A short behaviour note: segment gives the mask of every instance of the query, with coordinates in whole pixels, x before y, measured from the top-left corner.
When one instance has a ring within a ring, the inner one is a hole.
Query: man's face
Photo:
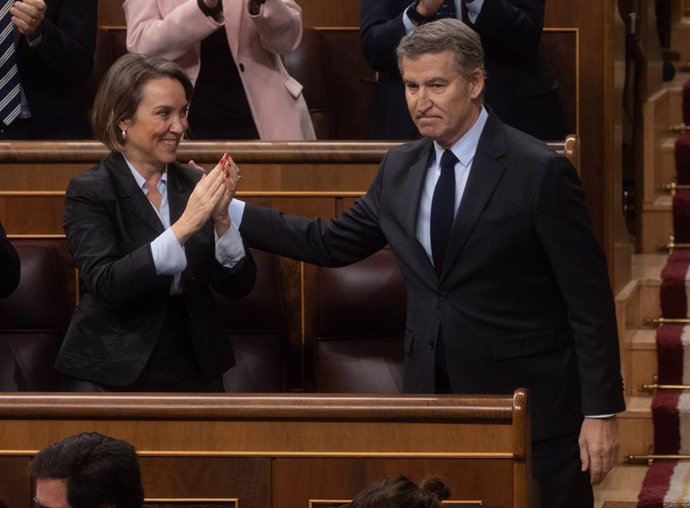
[[[71,508],[67,500],[67,481],[63,479],[53,479],[47,478],[45,479],[36,479],[36,494],[35,499],[39,506],[43,508]]]
[[[402,58],[402,74],[405,85],[405,93],[409,111],[415,124],[422,135],[436,141],[445,148],[449,147],[469,130],[478,117],[480,109],[480,98],[484,84],[484,76],[478,68],[473,72],[468,81],[458,70],[453,54],[449,49],[440,53],[427,53],[415,59]]]

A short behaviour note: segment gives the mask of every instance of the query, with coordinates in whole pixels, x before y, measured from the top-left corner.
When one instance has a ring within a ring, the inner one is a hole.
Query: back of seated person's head
[[[424,479],[420,487],[403,475],[398,475],[373,483],[357,494],[351,503],[349,508],[441,508],[443,500],[450,496],[450,492],[447,486],[442,480],[435,478]]]
[[[36,500],[39,505],[59,508],[142,508],[144,496],[138,459],[134,447],[129,443],[97,433],[83,433],[65,438],[41,450],[31,461],[30,470],[32,478],[36,479]]]

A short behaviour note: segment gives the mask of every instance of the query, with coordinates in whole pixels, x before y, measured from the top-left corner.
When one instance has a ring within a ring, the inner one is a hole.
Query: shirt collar
[[[465,168],[472,162],[475,155],[477,146],[482,132],[488,118],[488,113],[482,104],[478,118],[470,129],[458,140],[449,148]],[[439,145],[435,140],[433,143],[435,151],[436,159],[439,162],[445,149]]]
[[[129,168],[136,182],[140,189],[146,191],[146,180],[139,172],[130,162],[123,153],[123,157]],[[167,188],[167,163],[165,169],[161,176],[160,180]]]

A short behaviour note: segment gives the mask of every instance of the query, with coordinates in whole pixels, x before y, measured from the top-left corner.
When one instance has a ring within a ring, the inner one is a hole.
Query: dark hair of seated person
[[[437,478],[428,478],[423,481],[420,487],[403,475],[397,475],[373,483],[357,494],[349,506],[351,508],[441,508],[443,500],[450,498],[450,491],[445,482]]]

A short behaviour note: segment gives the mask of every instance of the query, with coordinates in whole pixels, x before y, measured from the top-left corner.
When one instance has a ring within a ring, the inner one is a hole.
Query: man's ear
[[[472,73],[469,80],[470,86],[470,90],[471,98],[474,100],[478,99],[482,94],[484,89],[485,83],[484,73],[481,69],[477,68]]]

